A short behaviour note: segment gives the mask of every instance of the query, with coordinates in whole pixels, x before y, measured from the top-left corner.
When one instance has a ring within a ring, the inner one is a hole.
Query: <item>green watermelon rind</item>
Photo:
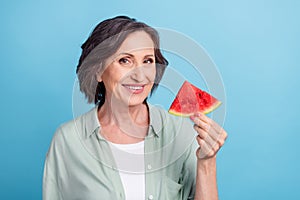
[[[182,117],[189,117],[195,114],[196,113],[200,111],[196,111],[192,113],[185,113],[177,112],[174,110],[170,109],[168,112],[171,114]],[[211,112],[220,106],[223,103],[220,101],[216,101],[214,104],[205,110],[200,113],[207,114]]]

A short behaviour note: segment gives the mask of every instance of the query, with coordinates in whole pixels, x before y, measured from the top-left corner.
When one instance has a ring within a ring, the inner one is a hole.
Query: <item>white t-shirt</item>
[[[127,200],[138,200],[145,199],[145,179],[144,156],[144,141],[132,144],[117,144],[109,142],[117,166],[119,170],[120,177],[122,182],[125,194]]]

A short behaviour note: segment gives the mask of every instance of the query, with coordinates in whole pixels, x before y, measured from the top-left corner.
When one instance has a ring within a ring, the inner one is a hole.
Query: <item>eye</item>
[[[125,66],[130,65],[132,64],[132,60],[130,58],[124,57],[122,58],[120,58],[118,62],[122,65],[127,65]]]
[[[144,61],[145,64],[150,64],[154,63],[154,59],[153,58],[149,58],[145,60]]]

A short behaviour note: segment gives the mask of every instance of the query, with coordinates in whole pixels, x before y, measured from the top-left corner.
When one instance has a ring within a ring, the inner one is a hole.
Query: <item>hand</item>
[[[225,130],[214,121],[205,115],[201,113],[198,113],[190,117],[193,122],[195,123],[193,128],[197,131],[198,135],[196,138],[199,145],[200,146],[196,152],[198,159],[205,159],[210,158],[215,156],[218,151],[223,145],[227,137],[227,134]]]

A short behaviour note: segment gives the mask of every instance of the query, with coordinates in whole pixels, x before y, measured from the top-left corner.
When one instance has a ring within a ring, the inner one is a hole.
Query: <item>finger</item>
[[[199,122],[199,125],[203,125],[204,126],[202,127],[210,128],[214,128],[217,133],[222,135],[226,135],[227,137],[227,134],[223,128],[217,123],[215,121],[208,117],[204,114],[199,112],[194,115],[194,119],[197,120],[197,125]],[[205,123],[209,125],[207,125],[203,124],[205,125],[202,124]]]
[[[212,147],[214,147],[216,145],[217,141],[218,140],[216,140],[212,137],[211,137],[210,133],[204,130],[198,126],[196,125],[194,125],[194,128],[197,132],[199,137],[202,139]]]
[[[196,138],[199,145],[201,146],[200,141],[203,140],[211,150],[215,153],[217,153],[221,147],[222,147],[225,142],[225,139],[221,138],[220,135],[216,134],[216,133],[214,134],[216,138],[214,138],[212,137],[212,133],[209,133],[202,129],[196,125],[194,125],[195,130],[197,131],[198,135]]]
[[[191,117],[191,118],[195,123],[194,127],[202,139],[207,140],[208,144],[214,149],[221,148],[219,147],[223,146],[227,137],[227,134],[223,128],[222,128],[215,122],[211,119],[205,116],[204,114],[199,113]],[[209,135],[212,139],[206,136]],[[200,130],[203,129],[204,131]]]
[[[209,124],[206,122],[202,120],[201,119],[201,118],[196,116],[192,116],[191,119],[196,125],[207,131],[210,129],[210,124]]]
[[[226,132],[224,130],[222,135],[218,132],[217,132],[215,128],[214,128],[206,122],[202,121],[200,118],[196,117],[192,119],[195,123],[194,128],[198,133],[202,139],[207,140],[208,143],[215,149],[216,143],[220,146],[222,146],[224,143],[227,136]],[[206,136],[209,135],[209,137]],[[225,132],[225,136],[224,134]]]
[[[206,143],[207,147],[211,149],[214,153],[218,152],[221,147],[221,146],[218,141],[214,141],[209,135],[205,138],[207,139],[202,139],[198,134],[197,139],[197,141],[200,146],[202,145],[199,142],[202,140]]]
[[[220,126],[215,122],[203,114],[201,113],[197,113],[197,114],[191,117],[192,121],[199,126],[205,130],[208,131],[213,127],[216,127],[217,130]]]
[[[199,159],[203,159],[211,157],[215,155],[215,153],[206,142],[199,137],[197,137],[198,144],[200,145],[200,146],[197,151],[197,156]]]
[[[211,128],[207,131],[203,130],[202,131],[200,127],[195,127],[195,128],[200,136],[204,138],[202,139],[206,139],[203,137],[207,137],[207,140],[210,145],[214,148],[215,148],[216,142],[219,146],[219,147],[223,146],[227,137],[227,134],[224,130],[223,134],[218,133],[214,128]],[[207,135],[209,136],[206,136]]]

